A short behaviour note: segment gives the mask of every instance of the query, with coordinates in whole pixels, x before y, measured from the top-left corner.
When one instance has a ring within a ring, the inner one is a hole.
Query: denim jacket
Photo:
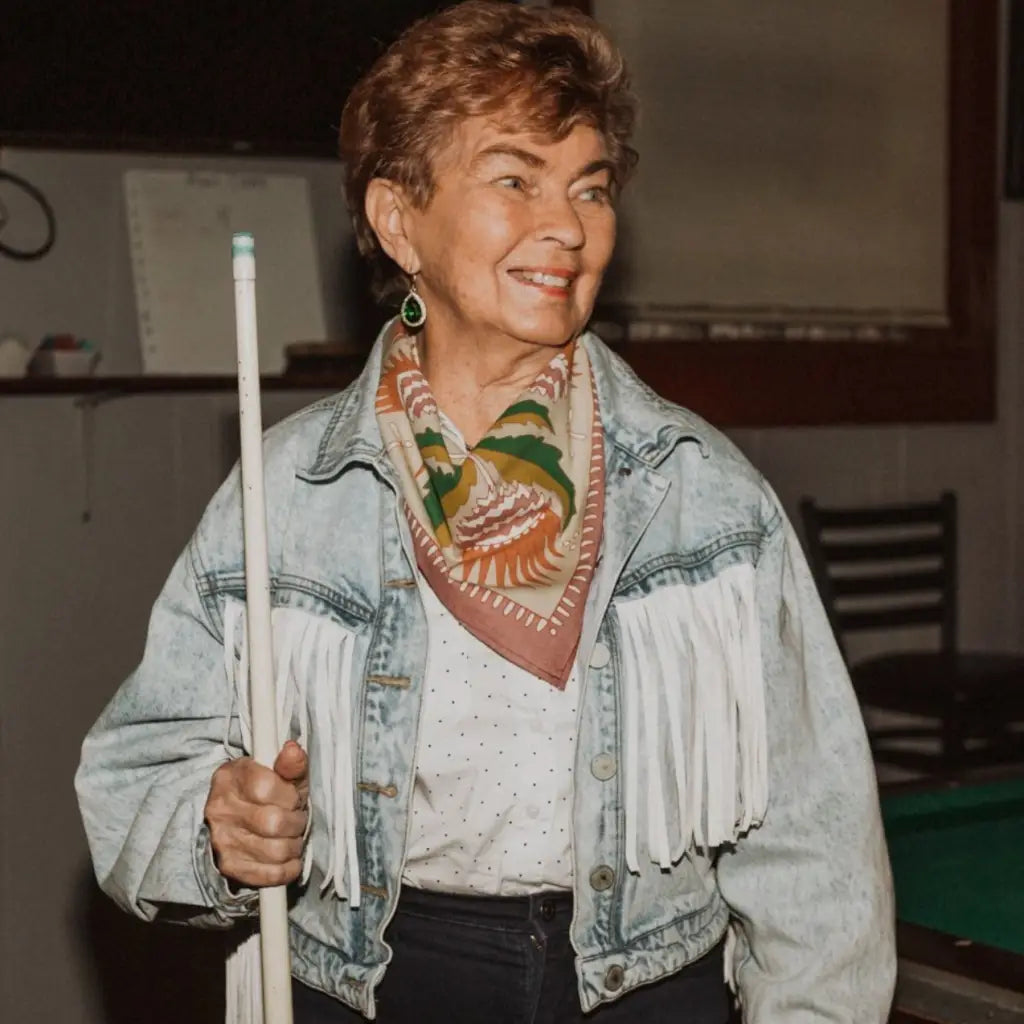
[[[891,883],[870,756],[857,704],[795,535],[770,488],[730,442],[696,416],[659,398],[593,335],[587,335],[605,441],[606,507],[601,557],[588,598],[578,655],[581,683],[573,805],[574,916],[571,927],[582,1006],[586,1011],[679,969],[727,938],[727,967],[749,1022],[880,1022],[886,1019],[896,971]],[[398,901],[410,814],[427,632],[398,484],[382,445],[373,407],[383,341],[379,339],[358,382],[267,431],[264,460],[280,725],[310,750],[312,820],[303,875],[289,910],[293,974],[373,1018],[374,991],[392,954],[383,936]],[[76,784],[98,879],[105,891],[134,914],[224,928],[256,913],[254,893],[231,891],[214,866],[202,813],[214,769],[250,745],[244,679],[244,564],[238,475],[233,473],[213,499],[154,607],[143,659],[86,738]]]

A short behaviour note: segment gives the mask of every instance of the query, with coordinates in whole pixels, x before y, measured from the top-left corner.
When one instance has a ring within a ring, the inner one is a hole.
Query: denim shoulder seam
[[[755,562],[755,567],[760,561],[766,547],[774,540],[784,523],[784,515],[778,501],[766,479],[762,475],[759,479],[760,488],[763,500],[771,510],[771,514],[767,521],[762,521],[761,529],[762,535]]]
[[[203,561],[199,548],[197,533],[190,539],[187,550],[189,570],[203,616],[203,624],[219,644],[223,644],[224,640],[222,630],[214,620],[207,598],[212,595],[204,583],[210,574]]]

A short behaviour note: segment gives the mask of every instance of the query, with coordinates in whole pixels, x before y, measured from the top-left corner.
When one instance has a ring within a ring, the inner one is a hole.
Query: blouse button
[[[601,781],[606,781],[612,778],[616,774],[617,768],[617,763],[615,757],[608,753],[602,753],[597,755],[592,759],[591,766],[591,770],[594,777]]]
[[[622,986],[624,979],[624,971],[622,967],[616,964],[609,967],[604,977],[604,984],[606,989],[613,992],[619,990]]]
[[[607,645],[602,642],[597,642],[594,647],[589,661],[590,667],[597,669],[603,668],[608,664],[611,659],[610,651]]]
[[[590,873],[590,884],[595,891],[605,891],[612,887],[614,883],[614,872],[608,865],[599,865]]]

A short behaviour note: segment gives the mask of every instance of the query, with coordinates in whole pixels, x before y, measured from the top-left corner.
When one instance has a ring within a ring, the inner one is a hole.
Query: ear
[[[381,178],[372,178],[367,187],[364,206],[367,218],[385,253],[411,277],[420,271],[420,262],[409,233],[411,207],[401,187],[392,181]]]

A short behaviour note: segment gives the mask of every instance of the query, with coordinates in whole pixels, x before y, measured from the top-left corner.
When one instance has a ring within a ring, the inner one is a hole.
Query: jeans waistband
[[[573,900],[572,893],[564,890],[549,890],[521,896],[499,896],[438,892],[402,886],[398,906],[398,913],[405,911],[440,918],[466,918],[474,920],[507,921],[528,921],[539,915],[548,918],[556,914],[561,918],[565,911],[571,912]]]

